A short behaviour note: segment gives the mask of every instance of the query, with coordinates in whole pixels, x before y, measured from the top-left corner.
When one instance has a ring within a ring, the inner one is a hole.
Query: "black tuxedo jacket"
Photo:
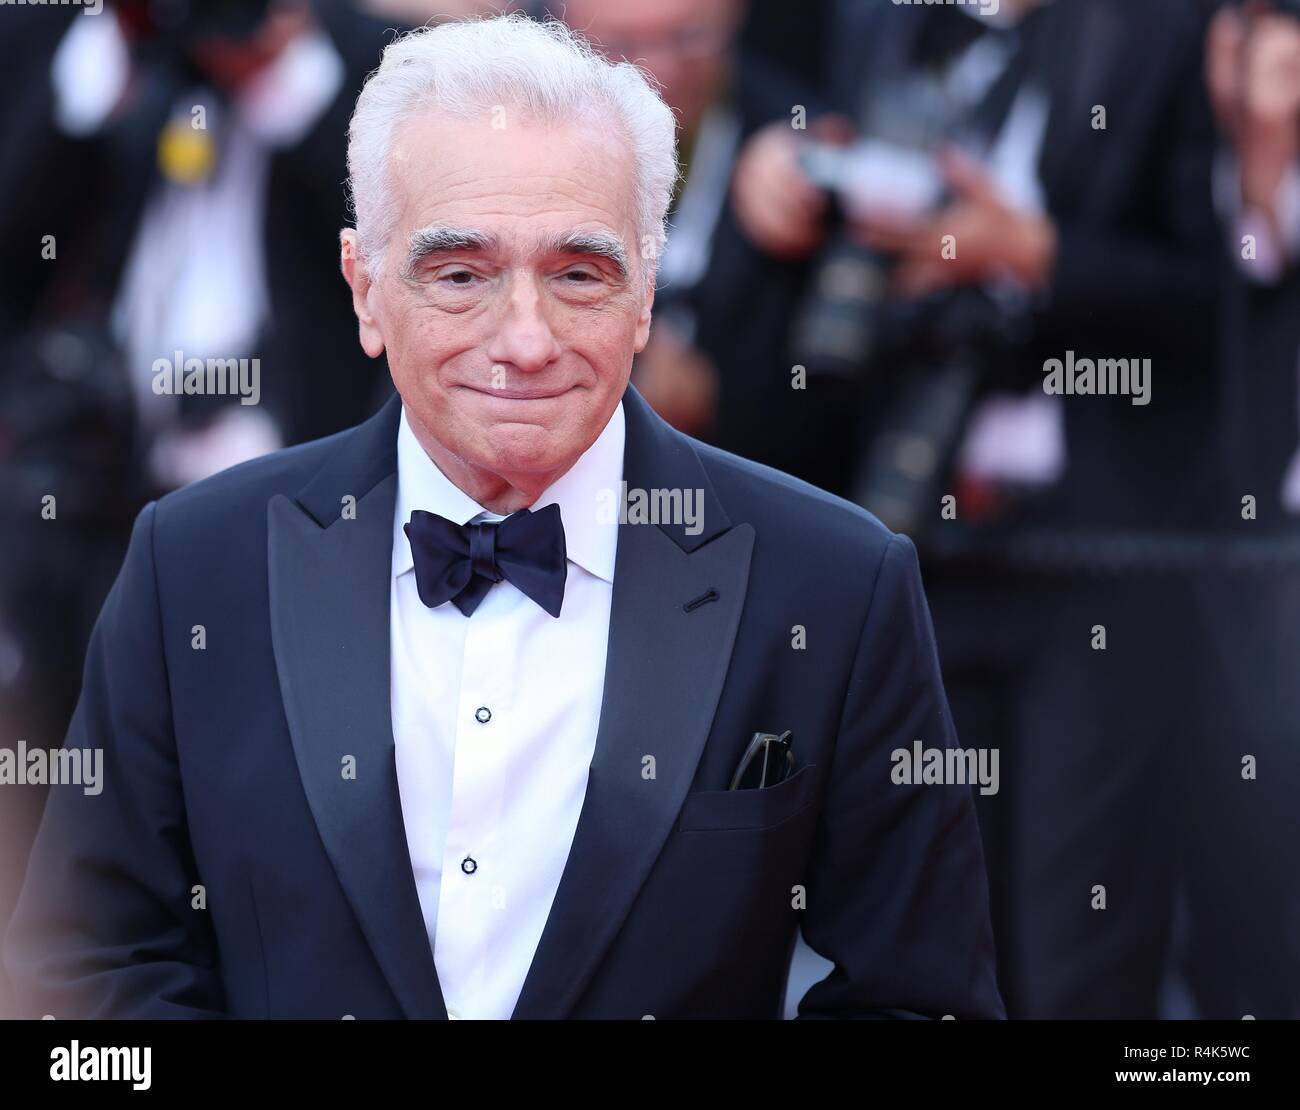
[[[702,445],[670,429],[630,387],[625,396],[628,488],[702,490],[704,531],[690,536],[680,524],[620,524],[602,713],[584,804],[558,892],[513,1016],[520,1018],[779,1017],[796,928],[836,969],[803,1000],[803,1017],[1000,1017],[982,853],[970,786],[893,784],[892,750],[955,745],[913,546],[859,509],[784,475]],[[23,1012],[36,1016],[447,1017],[404,840],[390,719],[389,616],[399,402],[396,398],[356,428],[253,461],[153,501],[137,517],[128,554],[93,634],[68,746],[104,748],[104,788],[97,797],[74,785],[53,787],[4,954]],[[727,791],[731,774],[754,731],[793,731],[796,772],[774,788]],[[356,757],[355,779],[340,773],[345,756]],[[644,756],[654,755],[655,778],[643,778]],[[355,497],[355,520],[340,510]]]

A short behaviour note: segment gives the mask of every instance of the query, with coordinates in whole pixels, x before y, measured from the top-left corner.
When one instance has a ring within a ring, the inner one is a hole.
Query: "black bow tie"
[[[466,617],[472,614],[494,583],[506,579],[553,617],[560,616],[567,573],[565,537],[559,507],[553,503],[535,512],[523,509],[500,521],[457,525],[442,516],[415,509],[404,529],[411,545],[418,593],[425,606],[434,607],[450,600]]]

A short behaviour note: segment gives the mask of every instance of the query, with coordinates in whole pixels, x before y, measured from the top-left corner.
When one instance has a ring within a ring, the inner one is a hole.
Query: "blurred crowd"
[[[856,501],[919,545],[952,713],[963,747],[1000,751],[1000,789],[977,797],[991,885],[1000,979],[1012,1017],[1300,1017],[1300,406],[1300,0],[1012,0],[920,5],[887,0],[559,0],[514,6],[571,23],[608,54],[648,68],[679,118],[682,167],[658,278],[651,342],[633,365],[633,383],[675,427]],[[394,30],[488,8],[468,0],[107,0],[99,16],[68,5],[0,10],[0,239],[9,255],[0,273],[0,706],[5,744],[57,747],[73,711],[88,632],[119,565],[136,511],[150,498],[267,451],[339,431],[370,415],[392,391],[383,362],[364,358],[337,258],[338,230],[346,224],[344,134],[355,95]],[[257,359],[260,400],[158,392],[157,358]],[[0,833],[11,847],[30,835],[40,798],[7,791]],[[0,867],[0,923],[22,876]],[[1074,388],[1047,390],[1054,364]]]

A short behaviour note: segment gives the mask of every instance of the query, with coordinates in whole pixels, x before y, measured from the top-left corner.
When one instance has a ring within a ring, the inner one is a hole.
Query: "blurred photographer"
[[[1211,198],[1212,122],[1200,76],[1204,13],[1180,0],[1134,4],[1116,0],[1004,0],[996,17],[973,6],[903,5],[873,0],[837,6],[825,87],[809,94],[806,131],[776,119],[742,150],[732,195],[738,226],[769,263],[746,316],[733,315],[731,332],[755,331],[721,367],[723,417],[733,402],[748,418],[721,442],[849,495],[922,543],[949,700],[965,746],[1001,750],[1005,772],[999,794],[977,799],[990,862],[1001,985],[1014,1017],[1151,1017],[1165,1011],[1161,974],[1170,946],[1181,817],[1177,811],[1178,745],[1194,724],[1186,692],[1193,665],[1187,582],[1165,560],[1204,524],[1215,409],[1213,366],[1220,259]],[[1050,360],[1151,359],[1147,396],[1054,396],[1044,388]],[[1099,915],[1087,892],[1104,885],[1110,910]],[[791,389],[792,367],[806,370],[806,390]]]
[[[63,31],[0,156],[0,185],[15,201],[0,218],[9,241],[30,243],[25,262],[4,277],[0,320],[7,335],[77,319],[98,330],[121,355],[142,433],[149,480],[164,490],[279,445],[341,428],[377,397],[377,373],[347,360],[341,330],[321,330],[319,297],[337,297],[317,234],[344,212],[342,143],[345,100],[378,55],[382,28],[339,0],[219,0],[115,0],[95,19],[52,9],[46,21],[62,21]],[[154,361],[177,353],[198,359],[258,357],[265,385],[256,403],[231,408],[228,399],[160,394],[154,387]],[[340,378],[340,400],[320,400],[320,374]]]
[[[84,628],[71,628],[64,643],[52,599],[29,633],[12,631],[34,594],[69,591],[91,613],[99,606],[85,566],[119,561],[130,521],[143,500],[279,446],[345,427],[383,399],[385,381],[336,322],[348,308],[336,286],[334,234],[345,212],[343,138],[351,96],[382,47],[382,28],[340,2],[295,0],[118,0],[93,17],[72,8],[44,8],[18,25],[31,56],[18,63],[24,111],[9,110],[0,151],[0,238],[14,247],[14,263],[0,275],[0,449],[12,535],[6,627],[22,640],[57,640],[48,651],[26,642],[27,671],[42,672],[32,655],[49,654],[74,687]],[[195,362],[238,366],[238,378],[195,394],[173,388]],[[43,523],[38,515],[45,495],[53,496],[58,516]],[[56,719],[71,707],[66,690],[52,699]]]
[[[379,53],[381,28],[340,2],[295,0],[118,0],[94,16],[58,6],[20,14],[13,91],[24,107],[7,111],[0,153],[0,238],[14,247],[14,261],[0,276],[0,459],[7,515],[6,588],[0,602],[4,634],[20,657],[15,679],[61,735],[77,684],[86,613],[95,612],[107,584],[98,568],[119,562],[131,519],[145,499],[286,443],[343,428],[383,398],[380,372],[347,354],[356,346],[336,321],[346,314],[335,276],[334,235],[344,211],[343,134],[352,93]],[[238,393],[173,389],[192,363],[238,365]]]

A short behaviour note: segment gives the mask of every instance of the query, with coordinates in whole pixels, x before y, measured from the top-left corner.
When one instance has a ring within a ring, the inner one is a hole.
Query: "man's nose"
[[[546,314],[547,306],[534,281],[526,275],[519,273],[511,283],[498,328],[487,350],[488,357],[496,364],[511,366],[523,373],[535,372],[543,369],[560,356],[562,350],[553,332]]]

